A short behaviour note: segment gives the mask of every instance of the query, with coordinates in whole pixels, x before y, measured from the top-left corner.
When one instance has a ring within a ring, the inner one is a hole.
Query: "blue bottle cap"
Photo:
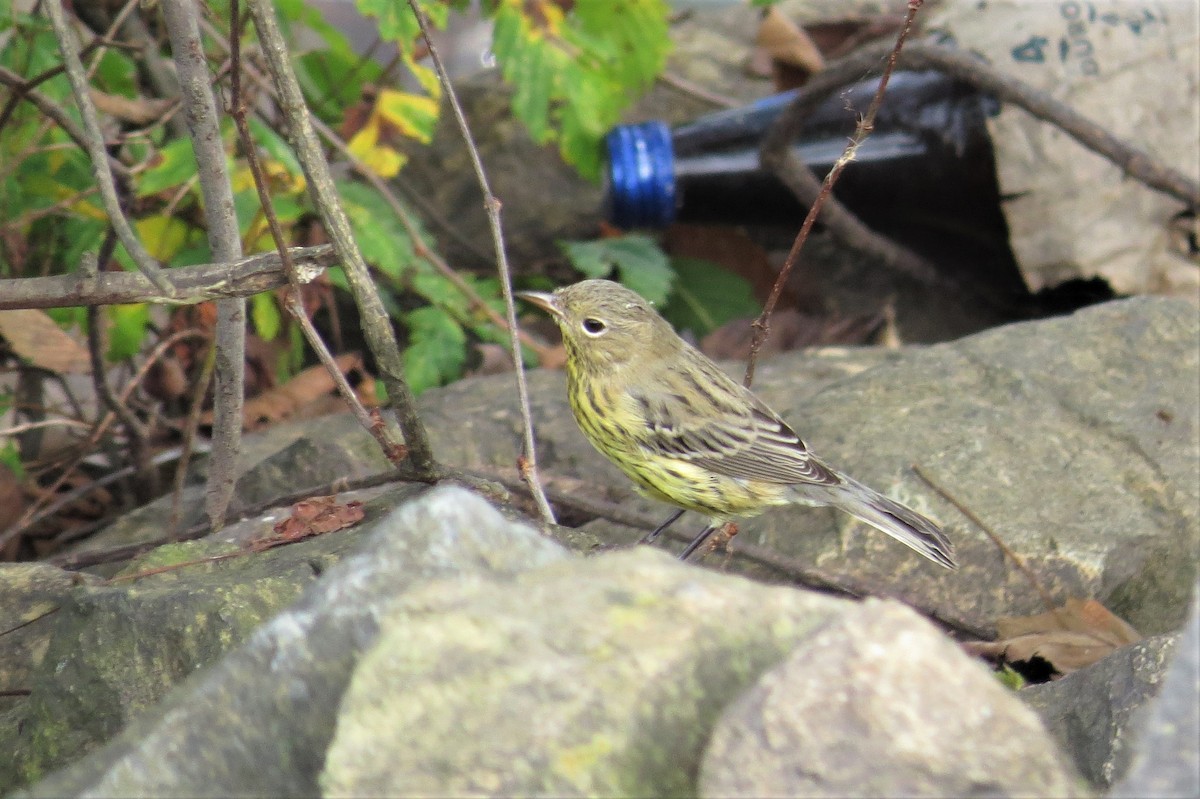
[[[606,138],[608,161],[606,209],[609,221],[619,227],[626,229],[642,227],[666,227],[674,220],[676,209],[676,193],[673,146],[669,127],[660,120],[640,124],[620,126],[613,129]]]

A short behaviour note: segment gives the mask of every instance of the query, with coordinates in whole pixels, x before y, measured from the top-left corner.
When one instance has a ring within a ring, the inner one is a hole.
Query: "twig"
[[[1056,603],[1036,575],[1021,556],[1014,551],[976,514],[937,482],[921,467],[915,463],[910,465],[916,475],[933,490],[984,532],[1000,550],[1004,556],[1008,557],[1026,578],[1037,593],[1047,610],[1057,614]]]
[[[184,338],[206,336],[193,328],[172,334],[157,345],[118,396],[119,402],[124,403],[144,378],[153,364],[173,345]],[[66,480],[83,461],[104,435],[117,417],[111,409],[95,426],[87,441],[83,445],[83,454],[76,457],[70,465],[66,467],[52,485],[45,492],[46,496],[54,495]],[[26,510],[22,517],[0,533],[0,547],[32,525],[49,515],[35,504]]]
[[[518,329],[511,283],[511,275],[507,260],[500,217],[501,204],[491,191],[482,162],[452,84],[429,33],[428,21],[416,0],[407,1],[419,24],[428,51],[469,153],[481,189],[494,243],[496,263],[504,296],[518,398],[523,424],[523,450],[518,459],[519,468],[545,524],[554,524],[555,517],[538,479],[534,434],[520,342],[514,332]]]
[[[234,33],[231,38],[230,107],[248,164],[254,180],[262,211],[289,278],[284,306],[300,327],[307,341],[326,369],[343,399],[352,410],[361,425],[375,436],[386,457],[397,465],[405,456],[404,448],[389,438],[386,428],[376,424],[352,388],[305,311],[302,300],[301,290],[288,256],[283,231],[275,211],[268,184],[249,127],[241,89],[240,39],[235,23],[230,23]],[[230,20],[239,20],[238,0],[230,0]]]
[[[107,370],[104,363],[104,354],[106,348],[105,322],[97,306],[90,306],[87,310],[87,339],[93,386],[102,403],[124,424],[129,442],[130,456],[136,472],[138,485],[134,493],[142,500],[147,500],[157,493],[156,475],[151,467],[147,442],[148,434],[147,428],[125,403],[117,398],[107,380]]]
[[[89,150],[88,136],[61,106],[37,90],[27,88],[27,82],[23,77],[4,66],[0,66],[0,84],[7,85],[15,95],[22,95],[40,111],[55,123],[77,146],[85,151]],[[123,178],[128,176],[128,168],[118,160],[105,153],[105,157],[111,169]]]
[[[702,100],[715,106],[725,108],[734,108],[743,105],[742,101],[726,95],[715,93],[703,86],[669,71],[665,71],[659,75],[658,80],[677,91]]]
[[[204,400],[211,382],[215,365],[215,354],[210,343],[199,373],[195,379],[188,408],[188,413],[182,429],[181,453],[172,481],[172,502],[168,525],[168,534],[172,536],[178,531],[182,513],[182,502],[183,490],[200,423]]]
[[[101,272],[92,280],[84,280],[82,273],[30,278],[0,279],[0,310],[122,304],[141,302],[187,305],[227,297],[240,297],[275,289],[287,283],[279,253],[271,252],[244,257],[231,263],[214,263],[191,266],[175,271],[176,297],[165,297],[143,274],[128,272]],[[302,282],[311,282],[326,268],[339,262],[331,245],[289,249],[290,256],[301,272]]]
[[[1081,145],[1111,162],[1126,174],[1150,188],[1181,201],[1193,209],[1200,207],[1200,184],[1160,160],[1120,139],[1099,125],[1048,94],[1033,87],[982,62],[968,53],[924,42],[916,42],[900,55],[899,64],[902,69],[921,70],[936,69],[971,84],[1003,101],[1021,108],[1033,116],[1055,125]],[[866,59],[873,54],[878,58],[878,49],[871,48],[854,57]]]
[[[226,155],[219,127],[219,116],[200,36],[196,4],[190,0],[163,0],[161,5],[175,63],[186,122],[196,157],[209,246],[215,260],[232,263],[243,255],[232,189],[226,165]],[[220,299],[216,304],[217,318],[213,348],[215,352],[212,449],[205,493],[206,512],[216,529],[221,526],[233,495],[243,422],[246,311],[245,298]]]
[[[66,418],[57,418],[19,424],[6,428],[0,428],[0,437],[4,437],[16,435],[30,430],[56,426],[65,426],[86,429],[90,429],[91,425],[74,419]]]
[[[859,122],[847,148],[834,164],[822,183],[820,191],[812,203],[772,289],[762,313],[753,324],[754,331],[744,381],[747,387],[752,385],[758,353],[770,332],[770,317],[815,222],[841,173],[847,164],[854,159],[857,149],[870,133],[897,58],[923,0],[909,0],[907,14],[894,44],[890,46],[890,54],[882,72],[879,84],[867,112]],[[788,143],[795,133],[788,124],[800,103],[793,103],[784,119],[773,126],[762,146],[762,154],[785,150]]]
[[[417,413],[415,399],[404,375],[403,362],[388,315],[373,284],[369,270],[354,241],[349,221],[341,205],[333,179],[313,127],[271,4],[265,0],[247,0],[288,126],[291,142],[306,175],[308,186],[325,228],[339,254],[347,280],[358,307],[365,337],[379,367],[388,395],[389,403],[401,427],[412,465],[418,473],[433,477],[438,470],[424,425]]]
[[[91,159],[94,176],[100,188],[102,200],[112,225],[125,248],[139,270],[167,297],[173,297],[175,293],[172,284],[153,257],[144,248],[133,229],[121,206],[98,118],[90,94],[90,88],[78,54],[73,34],[67,23],[61,0],[45,0],[45,6],[55,32],[75,99],[83,120],[84,128],[84,145]]]
[[[418,232],[416,224],[408,210],[382,178],[350,151],[342,138],[319,120],[315,120],[316,128],[334,148],[354,166],[355,170],[376,189],[392,209],[410,237],[415,255],[430,264],[453,284],[468,301],[471,309],[481,311],[499,328],[511,333],[508,322],[485,302],[481,296],[435,251],[426,246]],[[518,328],[517,332],[522,343],[534,350],[540,356],[544,356],[551,348],[528,335]]]

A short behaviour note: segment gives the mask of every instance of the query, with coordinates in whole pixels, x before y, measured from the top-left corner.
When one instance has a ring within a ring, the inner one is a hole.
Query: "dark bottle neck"
[[[772,96],[746,107],[712,114],[671,130],[656,122],[616,128],[608,139],[610,166],[607,204],[610,220],[622,227],[663,227],[675,221],[745,224],[799,223],[804,211],[791,193],[773,175],[758,168],[758,148],[767,130],[796,93]],[[893,76],[876,120],[875,127],[839,180],[834,194],[867,219],[897,205],[913,205],[932,212],[961,209],[964,203],[997,203],[992,155],[984,118],[995,110],[995,103],[972,88],[935,72],[901,72]],[[793,147],[800,158],[823,178],[843,151],[875,91],[877,79],[855,85],[822,103],[809,117]]]

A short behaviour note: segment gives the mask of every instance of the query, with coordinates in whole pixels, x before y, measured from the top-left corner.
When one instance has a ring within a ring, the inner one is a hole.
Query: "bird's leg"
[[[710,525],[702,530],[688,545],[680,555],[679,559],[685,561],[696,551],[715,533],[720,533],[721,539],[714,545],[723,545],[739,532],[736,523],[730,521],[723,524],[719,527]]]
[[[655,541],[661,534],[664,531],[682,516],[685,511],[682,509],[676,511],[657,527],[652,531],[645,535],[639,542],[639,544],[649,544]]]

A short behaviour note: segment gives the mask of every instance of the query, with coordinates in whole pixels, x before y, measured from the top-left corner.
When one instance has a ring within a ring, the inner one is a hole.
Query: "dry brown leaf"
[[[347,528],[362,520],[365,514],[359,501],[337,504],[335,496],[312,497],[296,503],[292,506],[292,514],[274,526],[274,536],[255,543],[256,548],[265,544],[272,545],[286,541],[294,541]]]
[[[320,363],[302,371],[288,381],[246,401],[243,413],[243,425],[245,430],[255,430],[296,415],[302,407],[325,396],[336,389],[333,378]],[[335,362],[343,374],[362,368],[362,359],[358,353],[347,353],[335,357]],[[211,424],[212,412],[207,412],[201,416],[203,424]]]
[[[77,374],[90,372],[90,362],[87,349],[59,327],[46,313],[37,309],[0,310],[0,336],[7,340],[15,353],[36,366],[58,374],[70,373]]]
[[[133,98],[101,92],[94,89],[89,92],[96,108],[103,113],[138,126],[148,125],[163,116],[178,101],[169,99],[151,99],[138,97]]]
[[[1100,660],[1123,646],[1139,641],[1142,637],[1134,628],[1095,600],[1069,599],[1062,608],[1030,616],[997,619],[998,640],[994,642],[970,642],[964,645],[968,651],[994,661],[1011,664],[1026,664],[1036,659],[1045,661],[1057,677],[1063,676]]]
[[[764,15],[758,29],[751,67],[757,72],[774,75],[777,90],[783,91],[804,85],[811,76],[825,70],[825,61],[819,49],[806,32],[776,6],[772,6]]]

